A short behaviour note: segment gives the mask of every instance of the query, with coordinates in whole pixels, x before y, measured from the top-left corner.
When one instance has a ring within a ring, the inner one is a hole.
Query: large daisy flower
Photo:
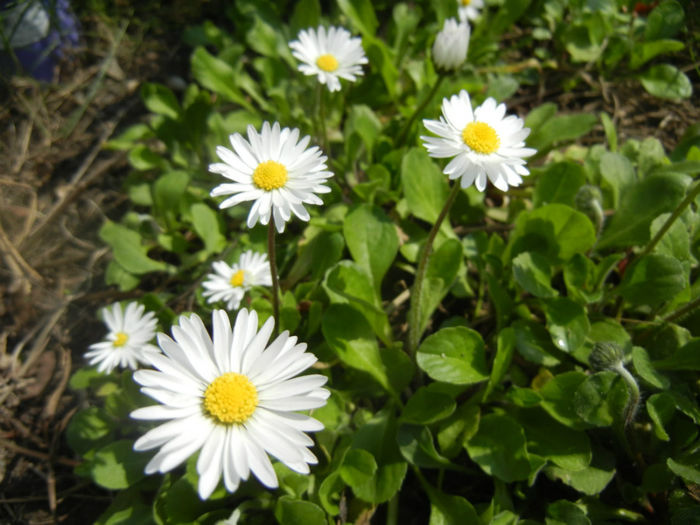
[[[233,151],[220,145],[216,149],[217,155],[224,162],[209,164],[209,171],[220,174],[234,182],[220,184],[212,190],[211,196],[232,195],[219,204],[221,209],[230,207],[245,201],[254,201],[248,216],[247,225],[251,228],[258,222],[266,226],[273,215],[276,228],[281,234],[292,213],[306,222],[310,217],[303,204],[319,205],[324,203],[315,193],[328,193],[331,189],[323,184],[334,174],[327,170],[326,158],[317,146],[306,149],[311,137],[306,136],[299,140],[299,129],[281,128],[278,122],[271,125],[265,121],[259,134],[252,125],[247,128],[248,141],[237,132],[229,137]]]
[[[484,6],[484,0],[456,0],[459,5],[458,10],[458,16],[461,21],[474,20],[479,16],[481,10]]]
[[[359,37],[352,37],[349,31],[340,27],[331,27],[327,30],[321,26],[317,30],[311,29],[302,30],[298,35],[298,39],[289,43],[293,56],[302,62],[297,68],[306,75],[317,75],[319,82],[326,85],[331,92],[341,90],[340,78],[355,82],[356,76],[362,75],[361,65],[368,62]]]
[[[234,311],[238,309],[241,301],[247,291],[254,286],[271,286],[272,282],[269,264],[266,253],[258,253],[248,250],[241,255],[239,261],[231,266],[222,260],[213,263],[213,273],[208,274],[208,279],[202,284],[205,289],[203,295],[208,298],[210,304],[221,300],[226,301],[227,308]]]
[[[479,191],[484,191],[488,178],[498,189],[505,191],[511,186],[518,186],[522,181],[521,176],[530,175],[523,158],[535,154],[536,150],[525,147],[524,139],[529,135],[531,129],[523,127],[523,120],[513,115],[505,116],[506,108],[504,104],[497,104],[493,98],[489,98],[473,111],[468,93],[463,90],[457,95],[443,99],[440,121],[424,119],[423,123],[427,129],[440,137],[420,136],[430,156],[436,158],[453,158],[445,167],[443,171],[451,179],[461,178],[461,187],[466,188],[474,183]]]
[[[149,312],[144,315],[144,306],[132,301],[123,311],[120,303],[116,303],[101,310],[101,315],[109,331],[104,341],[90,345],[90,350],[84,354],[90,365],[96,365],[99,372],[109,373],[117,367],[136,369],[139,362],[148,363],[151,356],[160,354],[159,348],[149,343],[154,339],[157,326],[157,321],[153,313]]]
[[[137,419],[167,421],[145,434],[134,443],[137,452],[161,447],[145,467],[146,474],[169,472],[199,450],[196,468],[199,475],[198,494],[206,500],[213,492],[222,476],[226,489],[231,493],[237,489],[241,480],[247,480],[251,472],[267,487],[274,488],[279,484],[268,453],[296,472],[309,474],[309,464],[318,463],[310,448],[314,442],[304,433],[323,429],[323,425],[314,418],[297,412],[322,407],[330,394],[323,387],[327,378],[318,374],[295,377],[314,363],[317,357],[306,351],[306,346],[285,331],[268,345],[274,323],[271,317],[258,332],[257,312],[240,309],[232,331],[226,311],[213,311],[213,340],[197,315],[181,316],[178,325],[172,327],[173,339],[161,333],[157,341],[165,354],[153,358],[150,363],[158,370],[139,370],[134,375],[134,380],[142,386],[141,391],[161,403],[135,410],[130,416]]]

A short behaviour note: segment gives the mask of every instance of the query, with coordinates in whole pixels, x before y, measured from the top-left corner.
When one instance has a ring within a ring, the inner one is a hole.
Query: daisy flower
[[[317,75],[319,82],[326,85],[331,92],[341,90],[340,78],[355,82],[356,76],[362,75],[361,64],[368,63],[359,37],[351,37],[351,33],[342,27],[331,27],[327,30],[321,26],[317,30],[311,29],[302,30],[298,35],[298,39],[289,43],[293,56],[302,62],[297,68],[306,75]]]
[[[248,141],[237,132],[229,137],[233,151],[220,145],[216,149],[217,154],[223,162],[210,164],[208,171],[222,175],[233,182],[220,184],[212,190],[211,196],[232,195],[218,206],[223,209],[247,201],[254,201],[248,216],[247,225],[251,228],[258,222],[267,226],[272,215],[277,230],[281,233],[292,213],[302,220],[308,221],[310,217],[303,204],[320,205],[324,203],[315,193],[329,193],[331,189],[323,184],[334,174],[327,170],[326,158],[317,146],[306,149],[311,137],[306,136],[299,140],[299,129],[281,128],[278,122],[271,125],[265,121],[259,134],[252,125],[247,128]]]
[[[460,21],[475,20],[479,15],[481,10],[484,6],[484,0],[456,0],[459,5],[458,10],[458,14]]]
[[[123,368],[128,366],[131,370],[138,368],[138,362],[148,363],[151,356],[160,354],[159,348],[149,343],[154,339],[157,326],[157,322],[153,313],[149,312],[144,315],[144,306],[134,302],[127,304],[125,311],[118,302],[101,310],[101,315],[109,331],[104,341],[90,345],[90,350],[84,354],[90,365],[96,365],[99,372],[109,373],[118,366]]]
[[[222,260],[213,263],[214,272],[207,275],[208,279],[203,284],[205,290],[203,294],[210,304],[221,300],[226,301],[226,307],[230,310],[237,310],[246,291],[255,286],[272,286],[272,281],[269,264],[266,253],[258,253],[248,250],[241,255],[239,261],[231,266]]]
[[[161,447],[145,467],[146,474],[169,472],[199,450],[196,469],[199,476],[198,491],[200,498],[208,499],[222,477],[227,490],[234,493],[242,480],[247,480],[251,472],[267,487],[274,488],[279,484],[268,453],[296,472],[309,474],[309,464],[317,464],[317,459],[309,449],[314,441],[304,433],[323,429],[323,424],[312,417],[296,412],[322,407],[330,394],[322,387],[328,378],[317,374],[295,377],[318,359],[306,350],[306,346],[285,331],[268,345],[275,321],[270,317],[258,332],[257,312],[240,309],[233,330],[225,310],[213,311],[213,340],[198,315],[180,316],[178,325],[172,327],[173,339],[162,333],[158,335],[158,342],[164,354],[152,357],[151,364],[158,370],[139,370],[134,375],[134,380],[142,386],[141,391],[161,403],[135,410],[130,417],[145,420],[166,420],[161,425],[149,431],[135,442],[133,450],[144,451]]]
[[[445,21],[443,28],[437,35],[432,50],[433,59],[437,67],[447,70],[457,70],[466,60],[470,34],[470,28],[467,22],[458,23],[455,18],[450,18]]]
[[[524,140],[530,133],[530,128],[523,128],[523,120],[514,115],[505,116],[506,108],[504,104],[497,104],[493,98],[489,98],[480,106],[472,110],[468,93],[463,90],[457,95],[443,99],[440,121],[424,119],[423,123],[427,129],[440,137],[420,136],[430,156],[436,158],[453,158],[442,171],[452,179],[461,178],[461,187],[466,188],[474,183],[479,191],[484,191],[488,178],[498,189],[505,191],[511,186],[518,186],[522,181],[521,176],[530,175],[523,158],[535,154],[536,150],[525,147]]]

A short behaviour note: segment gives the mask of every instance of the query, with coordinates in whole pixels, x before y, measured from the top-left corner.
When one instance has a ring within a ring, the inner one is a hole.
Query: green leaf
[[[449,290],[457,276],[463,257],[463,249],[461,243],[455,239],[449,239],[444,242],[431,254],[427,264],[425,279],[421,293],[419,307],[420,334],[422,334],[430,321],[433,313]]]
[[[163,85],[155,83],[144,83],[141,88],[141,97],[147,109],[152,112],[161,115],[177,120],[181,114],[181,110],[176,98],[172,91],[167,87]]]
[[[481,522],[473,506],[467,500],[460,496],[446,494],[429,486],[428,490],[431,506],[429,525],[455,525],[480,524]]]
[[[119,224],[107,220],[100,230],[99,234],[100,238],[112,248],[115,260],[123,269],[130,273],[139,275],[155,271],[163,271],[167,269],[167,265],[162,262],[153,260],[147,256],[148,248],[141,245],[141,237],[137,232]]]
[[[383,277],[391,265],[398,251],[399,243],[395,225],[382,209],[368,204],[359,206],[347,214],[343,226],[343,231],[348,248],[354,260],[372,276],[375,290],[379,294]]]
[[[339,470],[340,475],[345,482],[352,488],[354,492],[362,492],[362,487],[366,485],[376,474],[378,467],[374,457],[370,452],[359,448],[348,450],[344,457],[342,466]]]
[[[417,365],[434,380],[454,384],[473,384],[488,379],[488,370],[486,365],[484,344],[479,332],[463,327],[443,328],[425,339],[418,349],[416,359]]]
[[[646,91],[655,96],[666,99],[683,99],[691,97],[693,90],[690,79],[684,73],[674,66],[669,64],[658,64],[652,66],[640,76],[640,80]]]
[[[343,236],[340,232],[321,231],[317,231],[311,238],[301,244],[298,254],[291,269],[289,270],[285,283],[285,288],[291,288],[310,271],[312,279],[315,281],[322,278],[328,269],[338,262],[341,259],[345,244]]]
[[[551,268],[546,257],[536,252],[522,252],[512,260],[513,274],[516,281],[525,291],[537,297],[545,298],[554,297],[559,294],[551,286]]]
[[[560,467],[570,471],[582,470],[590,465],[592,457],[591,444],[585,432],[574,430],[555,421],[540,408],[521,410],[517,419],[524,428],[527,441],[527,449],[529,453],[533,453],[543,457]]]
[[[648,384],[655,388],[663,390],[670,388],[670,383],[669,379],[659,373],[651,362],[648,354],[644,348],[635,345],[632,350],[632,361],[638,376]]]
[[[313,503],[296,499],[291,496],[286,495],[279,498],[275,507],[275,517],[281,525],[327,525],[325,514],[322,509]]]
[[[552,343],[551,338],[548,333],[542,325],[536,322],[519,319],[512,324],[515,334],[515,344],[519,354],[530,362],[548,367],[555,366],[560,362],[558,358],[553,355],[557,351]]]
[[[662,39],[649,42],[641,42],[635,43],[632,49],[630,57],[630,68],[634,70],[640,67],[650,60],[661,54],[677,52],[684,49],[685,45],[680,41],[669,39]]]
[[[128,154],[128,158],[129,162],[133,168],[139,171],[146,171],[156,169],[168,169],[168,162],[159,154],[153,151],[147,146],[142,144],[138,144],[131,149]]]
[[[598,276],[594,263],[587,257],[581,254],[576,254],[568,261],[564,267],[564,280],[567,288],[568,296],[577,301],[585,304],[598,301],[602,298],[603,292],[598,286]]]
[[[558,115],[549,119],[541,126],[532,132],[527,139],[527,145],[538,150],[538,154],[542,154],[558,144],[574,140],[590,132],[597,123],[597,117],[593,114],[583,114]]]
[[[143,502],[139,488],[135,488],[129,490],[118,492],[109,506],[97,519],[93,525],[151,525],[153,522],[153,511],[151,506]]]
[[[365,483],[356,487],[355,494],[360,498],[370,503],[382,503],[392,498],[401,487],[407,470],[407,463],[403,460],[395,439],[397,431],[396,422],[391,410],[383,409],[356,431],[351,447],[366,450],[374,456],[377,464],[377,472]]]
[[[603,179],[612,190],[612,207],[617,208],[620,196],[628,187],[633,185],[637,179],[633,166],[627,157],[617,153],[605,152],[600,159],[600,172]]]
[[[665,0],[655,7],[649,15],[645,30],[645,39],[649,41],[673,37],[683,28],[684,22],[684,10],[680,3],[674,0]]]
[[[697,458],[692,458],[695,460],[692,465],[683,464],[677,461],[672,458],[668,458],[666,462],[667,465],[672,472],[689,482],[695,484],[700,484],[700,469],[697,468]]]
[[[545,313],[547,320],[547,327],[549,331],[553,342],[556,347],[568,353],[573,353],[583,344],[590,329],[590,323],[583,307],[570,299],[565,297],[550,299],[545,302]]]
[[[236,86],[236,74],[233,68],[226,62],[213,56],[204,47],[197,47],[193,52],[191,56],[191,68],[193,77],[205,87],[217,93],[251,111],[254,111],[254,109]]]
[[[466,443],[465,447],[471,459],[479,465],[489,476],[493,476],[505,482],[509,482],[527,479],[530,473],[530,464],[526,448],[526,438],[522,427],[512,418],[505,415],[490,414],[481,418],[479,428],[475,436]]]
[[[598,448],[593,446],[593,458],[589,466],[581,470],[572,471],[556,466],[547,467],[546,471],[549,476],[559,479],[564,483],[585,494],[591,496],[599,496],[615,475],[615,456],[603,448]]]
[[[573,207],[575,195],[580,187],[586,183],[586,177],[583,167],[579,164],[572,162],[556,162],[548,165],[542,172],[537,174],[537,180],[533,197],[533,207],[537,208],[545,204],[552,203],[559,203],[566,204]]]
[[[602,371],[594,374],[586,378],[580,385],[572,397],[570,403],[574,408],[577,414],[588,424],[601,427],[611,425],[620,418],[628,397],[626,386],[616,373],[609,371]]]
[[[598,249],[633,246],[643,244],[649,241],[649,227],[653,220],[660,214],[673,211],[684,198],[689,179],[684,175],[675,173],[651,174],[630,187],[621,195],[620,205],[615,214],[605,228],[597,245]]]
[[[89,407],[78,412],[72,417],[66,431],[66,440],[68,444],[74,452],[80,455],[85,455],[89,450],[101,447],[111,441],[112,435],[116,425],[114,421],[110,418],[101,410],[96,407]]]
[[[365,105],[353,105],[350,109],[347,117],[345,121],[344,134],[346,145],[346,154],[350,158],[357,158],[359,149],[362,143],[367,153],[367,157],[371,162],[373,146],[382,128],[382,125],[379,119],[369,106]],[[351,138],[354,134],[361,139],[361,144]],[[350,145],[355,143],[355,147]]]
[[[687,371],[700,371],[700,338],[694,338],[675,352],[670,356],[664,359],[653,362],[653,366],[657,369],[662,370]]]
[[[490,394],[502,380],[505,376],[510,366],[515,349],[516,343],[516,337],[514,327],[507,327],[499,332],[497,338],[497,349],[493,362],[488,384],[483,399],[487,399]]]
[[[145,477],[144,469],[150,458],[147,454],[140,453],[133,451],[133,442],[128,440],[120,440],[109,444],[97,451],[89,461],[89,470],[93,481],[102,487],[111,490],[126,489],[141,479]]]
[[[323,282],[323,286],[332,303],[337,304],[349,303],[362,313],[372,327],[376,335],[386,344],[390,344],[391,338],[391,328],[387,316],[382,307],[379,296],[373,287],[369,274],[357,264],[350,261],[341,261],[328,271]]]
[[[447,176],[442,173],[423,148],[413,148],[404,155],[401,164],[401,174],[402,186],[408,207],[411,214],[431,224],[435,223],[446,202],[449,192],[449,187]],[[440,231],[449,236],[454,236],[449,225],[449,221],[443,221]]]
[[[180,204],[190,182],[190,178],[187,172],[176,170],[167,172],[160,176],[153,185],[153,198],[154,210],[158,216],[162,217],[166,220],[166,224],[171,227],[176,223],[176,219],[180,213]]]
[[[218,214],[207,205],[202,202],[198,202],[193,204],[190,208],[194,230],[203,241],[205,246],[205,250],[209,253],[218,253],[224,249],[227,243],[226,237],[223,232],[224,228],[220,215]]]
[[[403,410],[400,421],[406,423],[411,423],[421,425],[427,425],[441,420],[448,417],[455,411],[456,403],[453,398],[446,394],[432,391],[425,387],[421,387],[408,400]]]
[[[321,13],[320,0],[300,0],[296,2],[290,22],[290,26],[291,32],[295,35],[301,30],[311,27],[317,27],[319,24]]]
[[[397,434],[397,442],[402,455],[410,464],[424,468],[446,468],[451,466],[450,460],[440,455],[435,448],[431,432],[426,426],[409,424],[401,424]]]
[[[670,394],[664,393],[650,395],[646,402],[646,408],[654,427],[654,433],[661,441],[670,441],[670,437],[666,429],[666,425],[671,421],[676,410],[676,402]]]
[[[368,373],[384,388],[388,391],[398,395],[411,380],[413,373],[413,366],[407,355],[402,351],[392,347],[380,350],[371,327],[360,312],[348,305],[342,304],[332,304],[323,315],[322,328],[325,339],[338,356],[346,365]]]
[[[541,405],[553,418],[568,427],[578,430],[588,428],[587,424],[583,422],[581,418],[578,414],[572,401],[580,385],[586,381],[588,376],[582,372],[572,371],[556,375],[543,386],[539,392],[543,398]]]
[[[537,252],[555,261],[566,261],[576,253],[585,253],[593,246],[596,240],[595,228],[588,217],[568,206],[561,204],[548,204],[530,212],[522,212],[516,221],[515,229],[512,234],[506,256],[514,257],[523,252]]]
[[[438,442],[441,451],[444,456],[451,458],[456,457],[462,449],[463,443],[471,438],[476,432],[478,428],[480,419],[480,413],[479,406],[467,403],[464,403],[456,409],[450,417],[441,422],[437,435]]]
[[[547,512],[548,516],[545,520],[545,525],[591,525],[591,521],[586,516],[586,512],[580,507],[574,503],[567,500],[559,500],[547,506]]]
[[[672,298],[687,286],[687,279],[680,262],[674,258],[664,255],[652,254],[641,257],[631,267],[627,269],[618,291],[626,300],[635,305],[648,305],[655,307]]]
[[[338,6],[343,13],[348,17],[353,27],[359,31],[365,39],[374,36],[379,24],[375,14],[372,2],[369,0],[338,0]]]

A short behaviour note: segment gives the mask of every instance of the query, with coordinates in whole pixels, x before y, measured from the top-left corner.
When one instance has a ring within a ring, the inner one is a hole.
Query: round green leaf
[[[687,280],[681,264],[676,258],[658,254],[650,254],[642,257],[627,270],[618,290],[623,297],[634,305],[645,305],[656,306],[672,298],[687,286]]]
[[[426,425],[443,419],[450,416],[454,411],[456,407],[456,403],[453,398],[448,395],[429,390],[425,387],[422,387],[408,400],[401,416],[401,421],[407,423],[412,423],[422,425]]]
[[[473,330],[463,327],[444,328],[425,339],[418,349],[416,359],[419,367],[435,380],[455,384],[472,384],[488,379],[488,371],[486,363],[484,344],[479,333]]]
[[[327,525],[325,514],[322,509],[313,503],[295,499],[291,496],[285,495],[278,499],[275,508],[275,517],[281,525]]]
[[[536,252],[523,252],[513,259],[513,274],[516,281],[524,290],[537,297],[545,298],[554,297],[558,294],[551,286],[551,268],[546,257]]]
[[[146,464],[150,459],[149,455],[133,451],[133,442],[126,440],[121,440],[112,443],[98,450],[90,460],[89,469],[91,476],[98,485],[111,490],[126,489],[141,479],[145,476],[144,469]]]
[[[530,465],[526,448],[526,441],[523,429],[514,419],[505,415],[490,414],[482,418],[476,435],[470,440],[465,445],[471,459],[479,465],[488,475],[493,476],[503,481],[508,482],[527,479],[530,473]]]
[[[560,349],[568,353],[572,353],[576,350],[583,344],[590,329],[590,324],[584,308],[570,299],[562,297],[548,300],[545,304],[545,313],[547,320],[547,327],[550,333],[553,343]]]
[[[692,94],[692,85],[688,77],[681,71],[674,66],[667,64],[658,64],[651,67],[641,75],[640,80],[644,88],[651,94],[658,97],[666,99],[677,99],[690,98]]]

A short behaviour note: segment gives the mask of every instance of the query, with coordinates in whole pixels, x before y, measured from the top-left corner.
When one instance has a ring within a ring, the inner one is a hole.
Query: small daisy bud
[[[577,209],[589,217],[595,226],[598,233],[602,230],[604,217],[602,205],[602,194],[598,187],[590,185],[583,185],[576,194],[575,199],[575,205]]]
[[[591,368],[597,371],[610,370],[614,369],[624,361],[624,353],[622,349],[618,344],[611,342],[597,342],[594,346],[588,360]]]
[[[466,60],[470,34],[470,28],[467,22],[458,23],[456,19],[450,18],[445,21],[443,28],[437,35],[432,49],[433,59],[436,67],[449,71],[458,69]]]

